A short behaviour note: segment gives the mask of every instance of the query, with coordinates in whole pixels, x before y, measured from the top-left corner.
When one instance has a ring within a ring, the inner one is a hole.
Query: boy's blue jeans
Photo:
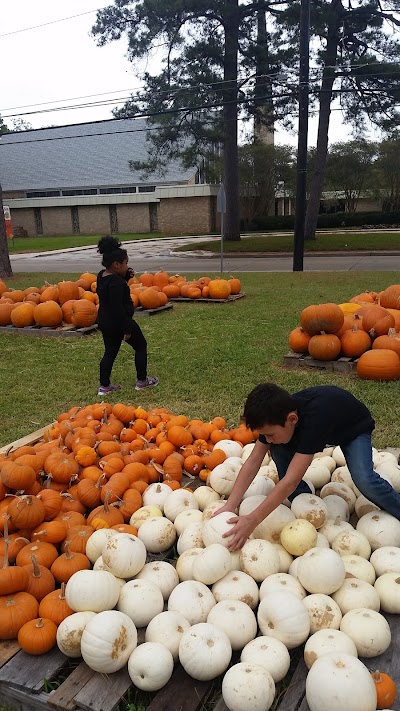
[[[366,498],[398,519],[400,519],[400,496],[387,481],[379,476],[373,469],[371,433],[364,433],[345,445],[341,447],[355,485]],[[279,445],[270,444],[270,451],[277,468],[280,480],[284,477],[291,460],[296,452],[296,446],[294,442],[291,449],[290,444],[284,448]],[[299,493],[311,493],[306,482],[301,481],[295,491],[288,498],[292,501]]]

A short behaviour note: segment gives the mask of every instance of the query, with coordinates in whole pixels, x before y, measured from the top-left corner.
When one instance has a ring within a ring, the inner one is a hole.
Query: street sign
[[[13,235],[11,219],[11,212],[9,206],[5,205],[3,207],[6,231],[6,238],[9,239],[13,239]]]
[[[224,244],[223,246],[224,240],[224,215],[226,212],[226,195],[223,183],[221,183],[217,196],[217,212],[221,214],[221,265],[220,270],[222,275],[223,271],[223,256]]]

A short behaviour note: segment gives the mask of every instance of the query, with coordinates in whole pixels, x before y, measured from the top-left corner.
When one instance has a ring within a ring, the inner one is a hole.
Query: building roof
[[[146,119],[116,119],[110,121],[79,124],[4,134],[0,136],[0,182],[4,191],[48,190],[66,188],[75,189],[113,186],[148,185],[162,185],[186,182],[195,175],[195,168],[185,170],[178,161],[169,162],[164,174],[154,174],[144,179],[139,171],[132,171],[129,167],[129,160],[145,161],[148,157],[146,145]]]

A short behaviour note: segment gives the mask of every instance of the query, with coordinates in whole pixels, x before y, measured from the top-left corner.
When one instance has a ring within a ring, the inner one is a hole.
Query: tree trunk
[[[6,235],[6,231],[4,215],[3,209],[2,194],[1,184],[0,186],[0,277],[12,277],[13,274],[9,257],[8,247]]]
[[[255,99],[254,120],[254,142],[260,142],[269,145],[274,143],[274,110],[272,98],[272,90],[271,81],[268,77],[270,71],[269,58],[268,37],[266,23],[266,14],[264,9],[257,10],[257,34],[256,57],[256,76],[254,92]],[[269,95],[271,98],[264,98]]]
[[[339,37],[338,29],[342,13],[342,7],[341,0],[332,0],[330,11],[331,17],[328,22],[327,44],[324,56],[324,67],[321,87],[317,144],[316,148],[314,170],[311,182],[310,193],[307,208],[305,224],[305,240],[315,239],[315,235],[325,177],[328,145],[328,135],[331,111],[332,93],[335,77],[335,70]]]
[[[239,179],[238,136],[238,117],[237,96],[238,88],[237,84],[238,64],[239,11],[238,0],[225,0],[224,23],[225,36],[224,47],[224,78],[225,84],[224,99],[226,103],[223,108],[224,126],[224,184],[226,196],[225,239],[231,241],[240,241],[240,202]]]

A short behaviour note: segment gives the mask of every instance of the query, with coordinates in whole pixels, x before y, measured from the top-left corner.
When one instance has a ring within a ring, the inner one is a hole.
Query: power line
[[[92,10],[81,13],[63,18],[39,24],[39,25],[29,27],[0,34],[0,38],[25,32],[33,30],[50,25],[69,20],[96,12],[105,9],[105,7],[100,8],[96,8]]]

